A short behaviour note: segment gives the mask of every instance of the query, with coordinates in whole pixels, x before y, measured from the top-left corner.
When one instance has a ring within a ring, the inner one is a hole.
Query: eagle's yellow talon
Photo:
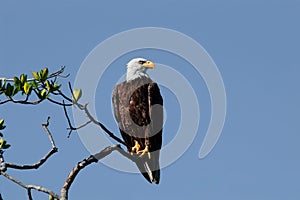
[[[131,155],[135,154],[133,153],[138,153],[140,149],[140,145],[139,145],[138,141],[134,140],[135,142],[134,148],[133,146],[131,149]]]
[[[147,145],[144,150],[139,151],[136,153],[140,154],[140,158],[141,157],[146,154],[147,154],[149,159],[151,159],[151,153],[149,152],[149,148]]]

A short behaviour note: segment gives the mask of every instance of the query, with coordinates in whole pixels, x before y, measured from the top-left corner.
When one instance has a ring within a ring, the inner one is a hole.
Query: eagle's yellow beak
[[[152,70],[155,66],[155,64],[154,63],[150,61],[147,61],[141,65],[146,68],[151,68]]]

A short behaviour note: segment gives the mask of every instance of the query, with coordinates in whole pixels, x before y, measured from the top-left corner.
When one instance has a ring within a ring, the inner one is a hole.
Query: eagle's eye
[[[142,65],[147,62],[143,60],[139,60],[138,63]]]

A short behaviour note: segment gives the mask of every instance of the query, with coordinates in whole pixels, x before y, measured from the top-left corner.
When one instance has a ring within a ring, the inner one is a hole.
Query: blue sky
[[[202,160],[198,159],[198,154],[210,117],[210,108],[209,95],[201,77],[194,77],[189,69],[180,71],[193,83],[199,86],[196,91],[201,107],[201,126],[193,143],[180,159],[163,170],[160,186],[150,185],[139,175],[123,173],[99,164],[91,165],[80,173],[70,191],[70,199],[99,199],[136,199],[141,196],[144,200],[153,199],[199,199],[216,200],[223,199],[240,200],[264,200],[299,199],[300,159],[299,112],[300,92],[299,75],[299,34],[300,2],[295,0],[256,1],[246,2],[233,0],[224,2],[214,1],[187,1],[183,2],[165,1],[134,1],[101,3],[97,1],[53,1],[49,2],[31,1],[22,2],[0,0],[0,77],[8,77],[40,69],[45,66],[54,71],[64,64],[72,82],[75,80],[76,73],[84,59],[94,47],[112,35],[132,28],[152,26],[170,28],[181,32],[193,38],[205,48],[217,65],[222,76],[227,94],[227,114],[226,121],[221,137],[212,152]],[[53,156],[46,165],[37,171],[20,172],[12,170],[7,172],[29,184],[40,184],[58,192],[71,168],[89,154],[76,134],[67,140],[66,124],[62,109],[46,103],[36,107],[7,104],[0,107],[0,118],[5,118],[7,127],[5,137],[13,146],[5,153],[7,161],[19,163],[33,163],[43,156],[51,147],[40,125],[49,115],[53,116],[50,127],[60,152]],[[125,64],[128,59],[142,55],[157,62],[167,64],[177,69],[188,64],[184,61],[165,52],[149,51],[131,52],[115,62],[107,73],[107,79],[117,79],[125,70]],[[96,97],[101,103],[97,104],[97,116],[113,131],[118,132],[110,111],[110,90],[99,84]],[[173,96],[164,88],[163,93],[169,111],[174,113],[168,119],[165,129],[165,144],[173,137],[179,120],[178,104]],[[25,199],[26,191],[0,177],[0,191],[4,199]],[[37,199],[48,199],[47,196],[34,193]]]

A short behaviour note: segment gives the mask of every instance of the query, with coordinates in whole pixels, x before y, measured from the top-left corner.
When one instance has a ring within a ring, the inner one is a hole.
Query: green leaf
[[[27,75],[23,74],[21,74],[20,79],[21,85],[22,85],[26,84],[24,83],[27,82]]]
[[[19,78],[18,77],[14,77],[14,85],[15,91],[14,92],[15,94],[19,91],[21,90],[21,82]]]
[[[13,91],[12,96],[16,95],[20,90],[20,89],[15,87]]]
[[[53,84],[53,90],[55,91],[60,89],[61,85],[56,82]]]
[[[5,90],[4,91],[5,95],[9,97],[13,95],[13,93],[14,87],[9,83],[8,83]]]
[[[39,72],[40,77],[40,81],[44,82],[45,81],[47,80],[48,74],[48,68],[45,68]]]
[[[37,80],[36,82],[35,80],[31,82],[31,84],[34,90],[35,89],[39,86],[38,85]]]
[[[8,144],[7,143],[1,136],[0,141],[0,149],[7,149],[12,145]]]
[[[35,79],[39,81],[40,81],[40,77],[37,72],[31,71],[33,72],[31,72],[34,78]]]
[[[48,68],[44,68],[43,72],[43,76],[48,77],[48,72],[49,72]]]
[[[78,101],[82,95],[82,90],[80,89],[76,90],[73,90],[73,102],[76,102],[74,103],[78,102]]]
[[[1,83],[2,83],[1,87],[1,91],[4,91],[6,86],[6,80],[4,78],[4,82],[2,79]]]
[[[47,94],[47,90],[46,89],[42,89],[44,90],[40,91],[38,95],[41,100],[42,100],[46,99],[48,95]]]
[[[46,82],[46,87],[49,92],[53,91],[52,90],[52,87],[50,86],[52,86],[48,80]]]
[[[12,145],[8,144],[4,144],[2,147],[2,149],[7,149]]]
[[[14,79],[14,83],[16,84],[20,84],[20,79],[17,77],[12,78]]]
[[[0,130],[6,129],[5,128],[6,126],[4,124],[4,119],[0,119]]]
[[[32,85],[27,82],[25,82],[24,86],[24,90],[25,94],[30,95],[30,94],[32,90]]]
[[[41,96],[45,97],[46,95],[46,91],[47,93],[46,89],[43,89],[41,92]]]

